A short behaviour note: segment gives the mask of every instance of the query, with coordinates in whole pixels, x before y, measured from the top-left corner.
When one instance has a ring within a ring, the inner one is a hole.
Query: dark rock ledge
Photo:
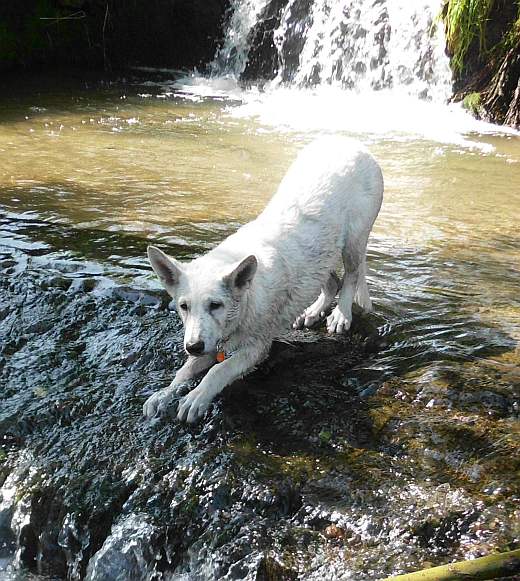
[[[349,377],[352,366],[367,365],[382,344],[375,317],[358,317],[352,333],[344,339],[329,339],[320,331],[291,334],[289,343],[276,343],[271,360],[254,374],[225,391],[202,422],[191,428],[172,421],[150,426],[141,419],[141,405],[150,392],[167,384],[180,361],[180,326],[162,294],[119,287],[97,292],[96,280],[73,284],[65,277],[26,270],[19,275],[11,260],[5,259],[0,280],[0,530],[0,557],[14,557],[13,565],[58,578],[102,580],[179,579],[376,579],[391,574],[513,546],[518,510],[514,464],[519,457],[512,430],[513,398],[494,369],[481,366],[475,391],[458,389],[468,378],[452,377],[422,385],[399,377],[386,382],[376,394],[362,399]]]

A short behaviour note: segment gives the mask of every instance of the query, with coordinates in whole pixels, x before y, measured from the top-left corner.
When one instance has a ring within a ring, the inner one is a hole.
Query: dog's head
[[[152,267],[170,296],[175,300],[178,312],[185,326],[184,347],[187,353],[194,356],[216,352],[218,344],[238,325],[243,295],[250,286],[257,269],[257,258],[253,255],[248,256],[230,267],[214,262],[210,263],[202,257],[189,263],[182,263],[168,256],[156,247],[149,246],[147,252]]]

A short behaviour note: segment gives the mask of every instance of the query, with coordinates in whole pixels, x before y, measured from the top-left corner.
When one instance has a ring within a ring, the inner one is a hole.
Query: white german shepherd
[[[262,213],[205,255],[189,263],[181,263],[151,245],[148,249],[148,256],[154,271],[176,303],[185,328],[184,346],[189,358],[178,371],[171,385],[153,394],[144,404],[143,413],[150,418],[164,413],[174,398],[177,387],[205,370],[209,370],[198,386],[179,402],[177,419],[192,422],[204,414],[213,398],[228,385],[249,372],[267,356],[273,339],[293,324],[293,328],[308,327],[322,319],[339,290],[338,303],[326,320],[328,333],[344,333],[351,325],[353,299],[365,310],[372,309],[365,275],[367,239],[382,203],[383,179],[379,165],[361,144],[343,137],[323,137],[304,148],[282,181],[277,192]],[[345,270],[342,282],[334,273],[341,255]]]

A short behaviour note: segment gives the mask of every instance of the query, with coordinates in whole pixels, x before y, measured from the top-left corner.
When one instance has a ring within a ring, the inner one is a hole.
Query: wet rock
[[[263,557],[260,561],[256,573],[256,581],[290,581],[298,579],[298,575],[297,571],[292,570],[286,567],[273,558],[267,557]]]
[[[274,36],[276,30],[280,24],[283,11],[288,3],[288,0],[272,0],[266,4],[250,34],[249,50],[246,66],[241,76],[242,80],[247,81],[270,80],[276,76],[279,66],[279,58]]]
[[[145,581],[149,579],[154,569],[156,558],[153,551],[154,539],[157,535],[157,529],[148,522],[147,514],[132,514],[125,517],[117,524],[113,526],[109,536],[101,548],[92,558],[89,563],[86,575],[86,581],[112,581],[116,579],[131,579],[137,581]]]
[[[509,384],[492,368],[427,367],[411,378],[392,377],[376,390],[373,376],[359,373],[391,338],[373,316],[356,316],[351,334],[341,338],[328,337],[322,330],[292,332],[274,344],[270,358],[257,371],[224,391],[199,425],[187,426],[168,419],[152,424],[141,418],[142,403],[154,390],[166,386],[182,361],[182,332],[178,316],[169,310],[167,294],[118,285],[95,285],[94,292],[71,292],[65,285],[45,284],[51,277],[43,271],[0,277],[0,307],[6,310],[0,325],[0,440],[4,454],[0,459],[0,535],[19,565],[36,572],[77,580],[198,578],[203,579],[374,579],[428,562],[436,564],[504,547],[514,539],[514,508],[518,485],[512,471],[516,450],[509,415],[514,395]],[[449,402],[427,408],[432,397]]]
[[[425,547],[437,547],[441,549],[447,549],[452,546],[459,543],[461,536],[467,532],[472,522],[476,521],[479,515],[477,511],[474,513],[455,513],[448,516],[437,521],[430,520],[423,523],[414,531],[418,538],[420,544]]]

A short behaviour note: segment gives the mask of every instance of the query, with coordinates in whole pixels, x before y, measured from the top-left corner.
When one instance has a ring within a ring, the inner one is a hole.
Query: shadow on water
[[[146,108],[147,100],[139,99],[138,93],[148,91],[150,82],[165,85],[168,79],[177,76],[179,72],[166,75],[160,72],[147,71],[144,75],[138,71],[128,72],[123,76],[106,74],[101,77],[99,71],[90,73],[84,70],[67,70],[65,74],[58,71],[41,74],[35,72],[25,75],[18,73],[4,77],[3,89],[0,98],[0,123],[9,123],[26,120],[28,116],[36,116],[48,113],[57,117],[73,112],[90,112],[102,110],[105,106],[109,111],[121,104],[121,96],[137,98],[140,105]]]
[[[134,579],[171,572],[207,571],[207,578],[257,576],[274,569],[274,578],[294,578],[304,570],[308,578],[333,578],[346,569],[357,579],[372,579],[401,570],[505,548],[513,543],[513,509],[518,486],[512,470],[518,447],[512,429],[518,379],[507,360],[517,344],[502,327],[486,323],[471,287],[456,283],[467,271],[466,258],[450,250],[449,261],[439,252],[375,250],[371,256],[376,314],[356,316],[351,334],[343,338],[328,338],[321,330],[291,333],[275,345],[270,359],[258,371],[226,390],[201,424],[189,428],[173,420],[151,425],[141,419],[141,405],[151,392],[168,384],[183,358],[181,326],[162,291],[117,282],[142,271],[145,239],[124,233],[51,224],[33,217],[9,215],[2,223],[7,244],[2,247],[0,313],[1,442],[0,477],[10,537],[21,547],[19,563],[40,573],[93,579],[110,578],[118,571]],[[72,255],[77,262],[93,260],[100,265],[89,284],[75,285],[66,271]],[[477,269],[480,287],[494,286],[493,269],[484,257]],[[33,266],[62,252],[66,258],[39,269]],[[434,284],[434,280],[455,281],[456,288]],[[115,255],[120,271],[107,266]],[[169,248],[175,255],[185,247],[173,244]],[[33,240],[43,245],[34,253],[30,247]],[[108,287],[102,279],[113,276],[115,281]]]

